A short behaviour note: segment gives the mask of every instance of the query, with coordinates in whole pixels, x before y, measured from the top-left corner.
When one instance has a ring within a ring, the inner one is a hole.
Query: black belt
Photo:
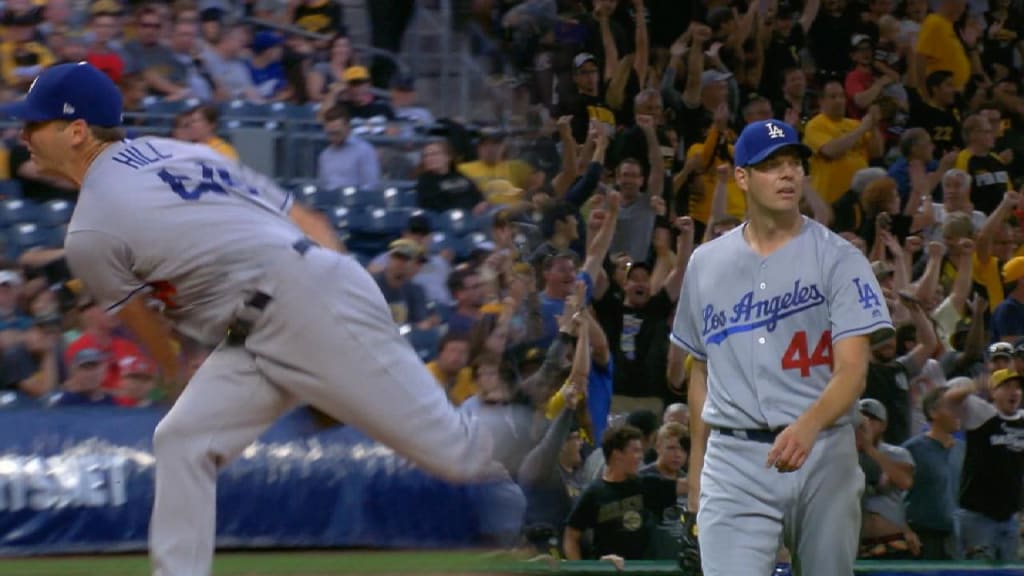
[[[773,429],[738,429],[719,427],[713,429],[724,435],[744,440],[749,440],[764,443],[774,443],[778,435],[782,432],[783,428]]]
[[[250,333],[256,316],[265,309],[272,299],[270,295],[260,291],[256,291],[244,303],[243,312],[232,321],[228,328],[226,339],[227,344],[233,346],[239,346],[243,344]],[[310,249],[319,245],[309,239],[304,237],[292,244],[292,248],[301,255],[305,255]]]

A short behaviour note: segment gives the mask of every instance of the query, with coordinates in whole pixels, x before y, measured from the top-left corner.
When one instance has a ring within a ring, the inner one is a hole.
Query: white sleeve
[[[990,403],[977,396],[972,394],[966,398],[963,407],[963,412],[961,417],[962,425],[965,430],[974,430],[980,427],[986,422],[997,416],[997,412],[994,406]]]
[[[69,232],[65,245],[66,257],[69,266],[74,276],[82,281],[86,291],[97,303],[110,313],[116,312],[133,296],[148,288],[132,271],[134,257],[128,244],[116,236],[97,230],[76,230]]]

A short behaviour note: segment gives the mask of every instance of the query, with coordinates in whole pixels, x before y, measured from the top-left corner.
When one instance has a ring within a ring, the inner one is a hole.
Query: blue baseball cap
[[[788,124],[778,120],[770,119],[750,123],[743,130],[734,146],[734,159],[736,167],[746,167],[760,163],[776,152],[784,148],[791,147],[806,158],[811,155],[810,149],[801,143],[797,130]]]
[[[24,98],[0,107],[0,115],[28,122],[39,122],[55,120],[71,121],[81,119],[90,125],[101,127],[117,127],[121,125],[123,101],[120,90],[106,74],[87,62],[57,64],[43,71],[33,82]]]

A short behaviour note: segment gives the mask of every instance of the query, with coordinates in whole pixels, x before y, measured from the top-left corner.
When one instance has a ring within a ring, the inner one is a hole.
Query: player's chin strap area
[[[274,298],[263,291],[255,291],[245,302],[228,328],[225,342],[230,346],[242,346],[249,335],[258,317]],[[309,250],[319,245],[304,236],[290,246],[301,255],[305,255]]]

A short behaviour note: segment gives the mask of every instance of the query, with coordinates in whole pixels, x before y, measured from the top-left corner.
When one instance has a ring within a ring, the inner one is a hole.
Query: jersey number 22
[[[812,351],[809,346],[808,337],[806,331],[797,331],[783,355],[781,365],[784,370],[790,370],[799,369],[802,377],[809,377],[811,368],[815,366],[832,366],[832,354],[831,331],[824,331]]]

